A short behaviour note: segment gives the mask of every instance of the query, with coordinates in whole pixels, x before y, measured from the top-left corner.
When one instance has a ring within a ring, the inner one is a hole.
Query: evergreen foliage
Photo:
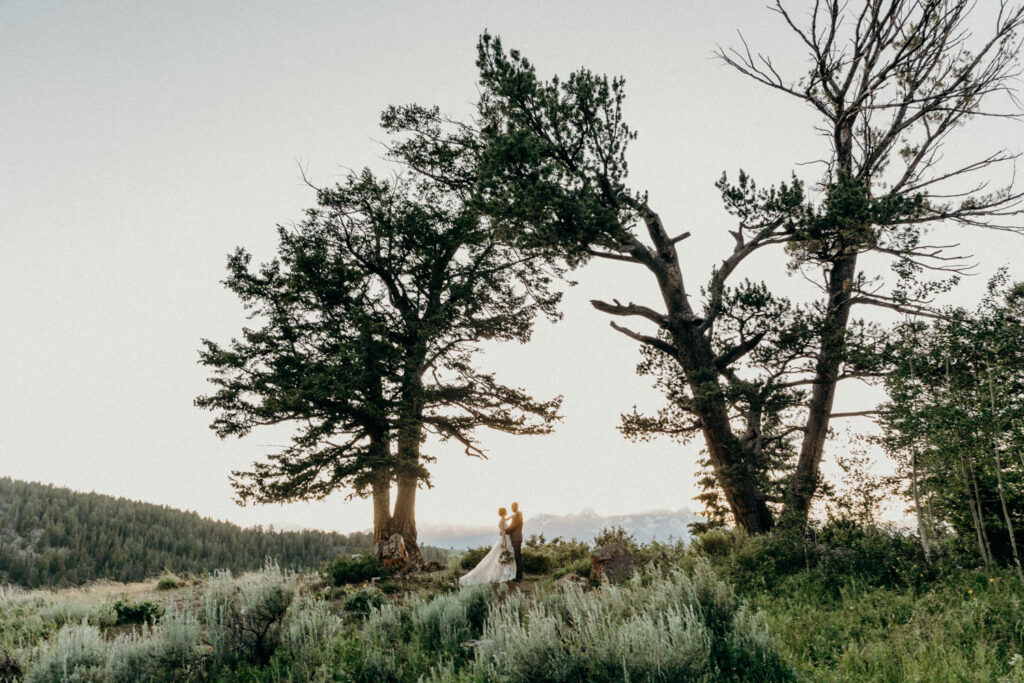
[[[343,487],[356,496],[373,496],[375,540],[401,533],[413,564],[419,560],[414,509],[416,487],[429,482],[430,455],[419,451],[427,432],[461,443],[469,456],[484,457],[475,433],[481,427],[517,434],[549,433],[562,399],[538,400],[478,369],[474,360],[481,341],[528,341],[537,314],[555,319],[560,294],[551,288],[556,271],[500,242],[482,216],[459,195],[421,175],[383,179],[366,170],[317,193],[317,204],[294,229],[280,228],[278,257],[254,269],[249,252],[239,248],[229,259],[226,286],[241,299],[255,323],[227,345],[205,340],[200,362],[211,369],[214,392],[196,399],[197,406],[217,412],[212,427],[220,437],[243,436],[258,426],[289,422],[296,430],[289,446],[248,470],[232,473],[239,501],[275,502],[321,498]],[[393,514],[389,492],[397,484]]]
[[[238,572],[259,568],[269,556],[288,569],[313,568],[338,555],[366,552],[373,541],[369,533],[338,534],[317,531],[279,532],[243,528],[229,523],[210,520],[195,513],[93,493],[81,493],[58,487],[0,478],[0,581],[28,587],[80,584],[98,579],[132,582],[158,575],[162,571],[203,573],[220,568]]]

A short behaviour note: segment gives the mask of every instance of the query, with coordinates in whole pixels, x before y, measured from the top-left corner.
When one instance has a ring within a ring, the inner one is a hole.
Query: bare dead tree
[[[831,142],[824,185],[828,193],[843,194],[848,204],[860,194],[862,213],[846,211],[845,224],[809,236],[812,240],[798,257],[803,263],[824,269],[826,306],[802,446],[788,492],[784,519],[799,523],[806,519],[817,484],[852,308],[857,305],[876,306],[913,314],[928,314],[928,288],[918,288],[918,296],[900,287],[888,295],[858,264],[859,255],[870,251],[893,257],[902,276],[928,269],[957,275],[967,269],[966,260],[948,252],[956,245],[924,243],[925,228],[943,222],[1019,232],[1022,194],[1014,189],[1013,179],[991,191],[989,173],[1016,160],[1020,155],[1003,149],[951,167],[942,155],[945,143],[973,117],[1019,118],[1020,108],[1012,86],[1019,73],[1020,30],[1024,20],[1024,7],[1000,0],[993,25],[982,34],[972,26],[977,3],[970,0],[868,0],[858,3],[816,0],[808,18],[800,20],[779,0],[772,7],[807,49],[810,71],[794,78],[785,77],[769,56],[752,52],[744,40],[742,49],[719,49],[717,56],[746,76],[810,105],[822,118],[820,130]]]

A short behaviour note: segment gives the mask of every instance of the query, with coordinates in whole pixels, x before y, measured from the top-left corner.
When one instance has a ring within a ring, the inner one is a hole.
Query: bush
[[[410,619],[414,635],[423,650],[455,656],[462,653],[462,644],[481,635],[489,610],[492,599],[491,588],[487,585],[473,585],[458,592],[435,597],[428,601],[417,601],[412,603]]]
[[[287,616],[283,636],[283,644],[292,663],[293,677],[297,680],[329,679],[328,674],[337,670],[337,655],[334,643],[344,631],[344,622],[323,600],[304,600],[293,605]]]
[[[569,574],[575,574],[582,577],[589,578],[592,572],[592,562],[588,559],[581,559],[555,572],[554,578],[558,579]]]
[[[202,657],[199,652],[199,625],[195,617],[172,611],[153,631],[149,637],[133,634],[122,636],[111,643],[107,663],[107,679],[113,683],[133,683],[137,681],[181,681],[194,679],[202,671]]]
[[[539,548],[523,547],[521,556],[522,568],[524,573],[537,574],[544,574],[550,572],[555,564],[552,553],[545,548]]]
[[[321,567],[321,572],[334,586],[342,586],[347,584],[364,582],[374,578],[392,576],[398,571],[393,567],[384,565],[379,559],[371,555],[341,555],[333,560],[327,562]]]
[[[652,541],[648,544],[638,546],[633,553],[636,563],[642,567],[646,567],[666,569],[679,566],[684,557],[688,556],[687,545],[685,541],[680,540],[670,544]]]
[[[827,588],[835,594],[853,578],[874,587],[916,585],[919,578],[933,578],[919,542],[916,538],[894,529],[861,526],[848,521],[837,521],[829,524],[816,531],[812,530],[812,539],[817,568]]]
[[[44,646],[38,659],[25,678],[26,683],[60,683],[66,681],[71,681],[84,683],[105,681],[107,677],[105,672],[106,654],[105,644],[98,627],[83,623],[65,625],[57,633],[55,637]]]
[[[747,539],[732,556],[730,572],[737,584],[745,588],[774,588],[787,577],[802,572],[809,572],[808,578],[831,596],[837,596],[841,589],[853,581],[876,587],[912,586],[934,577],[934,571],[927,564],[917,539],[894,529],[861,526],[848,521],[833,521],[821,527],[809,526],[805,534],[786,530],[780,530]]]
[[[715,577],[706,561],[698,564],[692,577],[679,570],[640,572],[626,584],[584,592],[573,586],[533,601],[517,595],[494,607],[475,652],[473,679],[530,681],[713,680],[754,681],[791,681],[795,676],[767,636],[763,621],[736,599],[730,587]]]
[[[116,618],[111,608],[107,606],[98,608],[86,602],[73,600],[63,597],[59,597],[46,604],[37,613],[42,620],[50,623],[55,627],[67,625],[75,625],[87,622],[96,626],[113,625]]]
[[[157,590],[172,590],[180,587],[181,583],[176,575],[166,574],[159,578],[156,586]]]
[[[136,624],[145,624],[152,625],[158,622],[164,614],[165,610],[163,606],[151,601],[141,601],[137,603],[131,603],[122,598],[113,604],[113,609],[116,615],[115,625]]]
[[[379,607],[387,602],[382,592],[374,587],[364,587],[350,593],[344,603],[344,610],[364,615],[369,614],[373,608]]]
[[[22,678],[23,673],[22,668],[18,660],[13,657],[6,649],[0,647],[0,683],[14,683]]]
[[[594,539],[594,546],[599,547],[613,543],[619,543],[628,549],[633,554],[637,549],[637,544],[634,536],[621,526],[611,526],[603,529]]]
[[[783,530],[778,530],[765,534],[751,537],[732,555],[731,574],[737,584],[748,589],[774,587],[780,578],[811,567],[811,558],[808,551],[808,545],[798,532]]]
[[[447,568],[432,577],[434,586],[437,590],[444,591],[455,591],[460,589],[459,579],[464,572],[461,562],[461,556],[449,557]]]
[[[695,551],[713,558],[725,558],[738,549],[744,542],[745,536],[740,529],[715,528],[696,537],[692,540],[691,547]]]
[[[282,572],[276,565],[268,564],[261,572],[244,576],[234,581],[229,572],[216,574],[210,581],[204,599],[204,619],[207,629],[207,636],[215,658],[221,663],[229,666],[242,661],[265,666],[281,641],[282,623],[296,592],[295,576]]]
[[[459,558],[459,566],[464,570],[472,570],[487,554],[491,548],[490,546],[481,546],[481,547],[469,549]]]

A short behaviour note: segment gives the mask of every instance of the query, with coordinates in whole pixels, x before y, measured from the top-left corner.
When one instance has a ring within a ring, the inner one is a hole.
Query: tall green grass
[[[780,649],[807,681],[1005,681],[1024,682],[1024,593],[1015,575],[1010,570],[994,571],[991,576],[972,571],[955,570],[923,588],[876,587],[857,582],[846,584],[835,598],[812,576],[793,577],[772,594],[755,595],[752,603],[763,610]]]

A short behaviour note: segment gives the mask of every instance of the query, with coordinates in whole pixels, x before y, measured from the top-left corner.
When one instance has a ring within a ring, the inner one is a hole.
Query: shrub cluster
[[[793,681],[793,672],[776,651],[760,616],[752,613],[736,598],[731,588],[715,576],[707,562],[699,563],[692,575],[678,570],[641,572],[623,586],[608,586],[587,593],[572,585],[536,600],[516,595],[498,606],[487,623],[472,665],[474,676],[482,680],[534,681],[708,680]]]
[[[229,666],[242,662],[262,665],[268,662],[281,641],[284,618],[294,598],[297,586],[295,576],[283,571],[273,564],[269,564],[260,572],[233,579],[229,572],[220,573],[211,578],[204,597],[203,612],[207,638],[216,660]]]
[[[368,615],[373,608],[379,607],[387,602],[383,592],[374,586],[362,586],[346,594],[344,601],[344,609],[349,612],[361,615]]]
[[[940,565],[922,567],[914,539],[890,530],[858,527],[842,521],[811,528],[805,535],[780,532],[754,537],[722,528],[708,532],[689,545],[634,544],[634,556],[642,568],[629,579],[616,585],[558,587],[541,580],[533,593],[484,584],[455,590],[462,563],[455,557],[441,580],[448,592],[411,593],[391,602],[376,585],[349,584],[298,599],[298,579],[270,564],[258,573],[235,578],[225,572],[208,580],[198,616],[191,616],[172,603],[160,619],[151,618],[154,603],[120,601],[97,606],[88,600],[0,590],[0,676],[25,681],[186,681],[190,680],[359,681],[661,681],[665,680],[784,681],[822,676],[845,680],[1024,680],[1023,603],[1016,577],[1008,572],[983,573]],[[523,549],[559,572],[589,569],[589,545],[537,537]],[[101,635],[120,618],[151,627]],[[743,584],[739,596],[726,577]]]
[[[835,595],[853,580],[873,587],[900,587],[915,586],[934,578],[934,568],[927,563],[919,543],[913,536],[891,529],[861,526],[845,521],[835,521],[821,526],[809,525],[805,532],[781,530],[749,538],[738,533],[716,530],[702,536],[693,544],[708,554],[719,558],[728,565],[728,572],[738,585],[751,589],[774,589],[789,576],[800,573],[803,581],[812,581],[828,594]],[[733,548],[730,555],[715,551],[731,543]]]
[[[104,681],[114,683],[133,683],[137,681],[174,681],[195,679],[203,665],[199,642],[199,626],[195,618],[176,612],[172,612],[147,636],[135,633],[120,636],[109,642],[104,640],[98,627],[86,623],[65,625],[57,632],[56,636],[43,647],[38,658],[25,678],[26,683],[56,683],[64,681]]]
[[[116,625],[133,624],[145,624],[152,625],[156,623],[164,616],[165,608],[161,605],[151,601],[143,601],[132,603],[123,598],[113,603],[113,609],[116,615]]]
[[[172,590],[180,587],[182,584],[178,577],[172,574],[163,574],[158,580],[156,586],[157,590]]]
[[[530,537],[524,545],[522,552],[523,569],[526,574],[544,574],[553,572],[559,575],[564,575],[571,570],[587,577],[590,572],[590,563],[589,558],[591,548],[589,544],[574,539],[566,541],[560,537],[548,540],[542,535]],[[581,571],[577,571],[583,568],[585,562],[586,568]]]
[[[282,632],[282,649],[291,665],[292,679],[297,681],[332,680],[339,667],[339,656],[337,644],[345,630],[343,618],[323,600],[303,599],[292,605],[286,618],[286,625]]]
[[[374,555],[341,555],[332,560],[325,563],[321,568],[321,573],[332,585],[341,586],[348,584],[365,582],[375,578],[380,578],[394,575],[397,570],[392,566],[385,565]]]

